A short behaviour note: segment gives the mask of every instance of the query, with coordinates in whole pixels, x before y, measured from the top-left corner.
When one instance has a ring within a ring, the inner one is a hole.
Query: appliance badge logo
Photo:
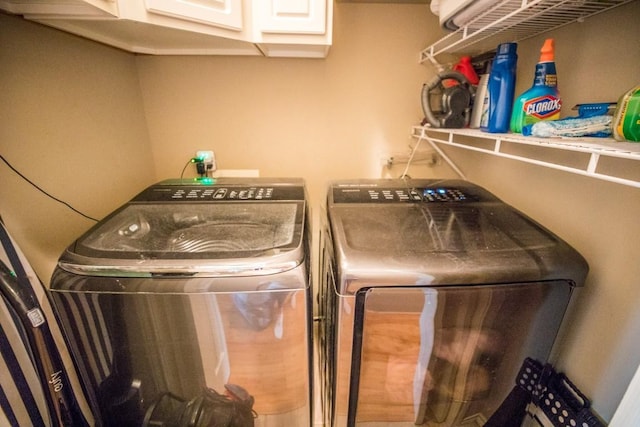
[[[550,95],[543,96],[534,98],[524,104],[523,107],[526,115],[532,116],[542,120],[550,117],[559,112],[561,108],[561,99]]]

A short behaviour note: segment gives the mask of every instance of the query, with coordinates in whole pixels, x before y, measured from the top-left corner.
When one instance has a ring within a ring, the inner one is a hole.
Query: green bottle
[[[612,130],[614,138],[619,141],[625,141],[640,142],[640,84],[623,95],[618,102],[616,110],[614,114]]]

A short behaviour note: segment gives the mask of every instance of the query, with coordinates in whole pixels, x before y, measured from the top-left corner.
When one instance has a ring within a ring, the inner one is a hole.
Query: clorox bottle
[[[511,131],[515,133],[522,133],[523,126],[535,123],[542,120],[556,120],[560,118],[561,100],[557,85],[557,77],[556,68],[554,60],[554,39],[547,39],[544,44],[540,52],[540,60],[536,66],[533,87],[526,91],[517,98],[514,104],[510,124]]]

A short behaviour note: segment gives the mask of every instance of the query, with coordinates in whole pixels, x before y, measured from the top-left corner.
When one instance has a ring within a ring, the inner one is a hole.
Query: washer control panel
[[[304,200],[304,188],[295,186],[202,186],[180,185],[157,185],[149,188],[141,193],[132,200],[136,202],[189,201],[215,202],[218,201],[271,201],[294,200]]]
[[[370,187],[347,186],[343,187],[334,187],[333,192],[333,199],[334,203],[367,203],[390,202],[425,202],[429,203],[446,202],[455,202],[478,201],[476,197],[458,188],[450,187],[416,188],[388,188]]]
[[[270,187],[264,188],[231,188],[224,187],[220,188],[180,188],[171,193],[171,199],[188,199],[197,200],[201,199],[212,200],[255,200],[272,199],[274,189]]]

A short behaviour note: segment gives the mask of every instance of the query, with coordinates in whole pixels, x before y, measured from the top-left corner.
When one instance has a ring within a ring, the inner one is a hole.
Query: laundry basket
[[[605,425],[595,413],[590,409],[590,402],[584,394],[569,380],[565,374],[556,372],[550,364],[543,365],[534,359],[526,358],[516,378],[516,384],[499,409],[487,423],[485,427],[604,427]]]

